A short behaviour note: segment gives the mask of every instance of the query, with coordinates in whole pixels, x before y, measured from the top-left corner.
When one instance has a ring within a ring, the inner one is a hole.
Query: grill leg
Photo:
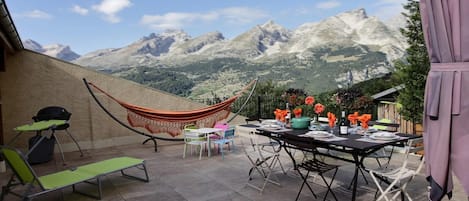
[[[67,129],[65,130],[66,132],[71,138],[74,142],[78,148],[81,154],[80,156],[83,157],[83,153],[81,148],[76,140],[73,136],[72,134],[71,136],[71,134]]]

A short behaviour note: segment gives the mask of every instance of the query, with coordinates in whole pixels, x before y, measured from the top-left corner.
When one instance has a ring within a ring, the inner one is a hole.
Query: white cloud
[[[83,15],[87,15],[89,11],[88,9],[84,8],[82,8],[82,7],[78,5],[74,5],[72,8],[72,11],[78,14]]]
[[[311,14],[312,10],[311,12],[311,9],[303,7],[301,8],[299,8],[295,10],[295,13],[303,15],[307,15]]]
[[[200,22],[212,22],[218,20],[223,20],[230,23],[240,24],[244,24],[252,22],[258,19],[269,17],[265,12],[261,10],[248,8],[244,7],[231,7],[224,9],[206,12],[207,13],[189,13],[175,12],[167,13],[163,15],[144,15],[141,19],[141,24],[148,26],[153,29],[159,30],[170,29],[179,29],[189,24]]]
[[[222,16],[222,17],[227,19],[230,23],[243,24],[250,23],[258,19],[260,19],[268,17],[268,14],[261,10],[249,8],[241,7],[233,7],[229,8],[223,9],[217,12]]]
[[[92,8],[97,11],[104,14],[104,19],[112,23],[116,23],[120,22],[120,18],[117,15],[117,13],[126,8],[131,6],[133,4],[128,0],[102,0],[101,4],[93,5]]]
[[[403,7],[403,6],[406,2],[406,0],[379,0],[373,5],[376,7],[373,11],[372,15],[374,15],[378,17],[383,20],[386,20],[401,14],[401,12],[405,11]]]
[[[401,14],[401,12],[404,12],[404,10],[402,6],[394,5],[389,5],[391,6],[387,6],[379,7],[373,11],[372,15],[376,16],[382,20],[387,20],[391,18],[395,17]]]
[[[20,14],[20,17],[34,18],[37,19],[51,19],[52,17],[53,16],[43,11],[39,10],[35,9],[37,10],[33,10],[22,14]]]
[[[341,3],[337,1],[333,0],[329,1],[327,1],[321,2],[316,4],[316,8],[323,9],[329,9],[337,7],[341,5]]]
[[[385,4],[390,5],[388,4],[400,5],[405,4],[407,0],[379,0],[375,2],[375,5],[387,5]]]

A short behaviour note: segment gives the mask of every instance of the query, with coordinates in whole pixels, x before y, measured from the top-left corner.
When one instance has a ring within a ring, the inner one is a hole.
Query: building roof
[[[8,9],[4,0],[0,0],[0,41],[3,45],[8,51],[13,52],[18,50],[22,50],[24,48],[19,35],[17,31]]]
[[[404,88],[406,86],[403,84],[396,86],[380,92],[371,96],[372,99],[375,100],[379,100],[384,99],[389,95],[394,93]]]

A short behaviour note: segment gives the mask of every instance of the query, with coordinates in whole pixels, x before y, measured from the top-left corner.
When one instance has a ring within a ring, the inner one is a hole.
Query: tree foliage
[[[241,113],[242,115],[253,118],[274,118],[273,111],[277,108],[285,108],[285,102],[282,97],[282,95],[285,91],[286,87],[277,83],[275,83],[271,80],[266,80],[264,81],[258,81],[255,90],[252,95],[250,100]],[[248,94],[245,94],[236,101],[238,103],[244,103],[247,97],[248,99]],[[237,111],[241,105],[235,104],[233,107],[233,111]],[[258,114],[258,109],[260,114]]]
[[[181,73],[171,71],[167,71],[148,67],[138,67],[133,71],[121,76],[126,79],[132,80],[141,84],[158,89],[181,96],[186,96],[190,93],[190,89],[195,85],[194,82]]]
[[[407,42],[410,46],[406,49],[407,55],[404,61],[399,61],[395,63],[396,71],[395,75],[398,81],[399,82],[404,84],[405,88],[401,90],[397,101],[403,105],[400,111],[404,118],[404,119],[413,121],[414,123],[418,123],[422,121],[424,100],[424,94],[426,78],[430,66],[428,54],[425,45],[419,8],[419,2],[415,0],[408,0],[407,4],[403,6],[409,13],[402,13],[407,19],[407,24],[405,29],[401,29],[401,33],[407,38]]]

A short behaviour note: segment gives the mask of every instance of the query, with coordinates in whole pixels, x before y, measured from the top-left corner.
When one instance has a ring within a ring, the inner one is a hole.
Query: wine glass
[[[332,135],[334,132],[333,133],[335,126],[335,123],[336,125],[335,121],[330,121],[329,124],[329,131]]]
[[[335,125],[332,126],[332,128],[330,124],[329,126],[330,130],[329,131],[330,134],[334,134],[334,131]]]
[[[368,127],[369,129],[368,123],[366,122],[362,122],[361,126],[363,129],[363,134],[365,138],[368,138],[369,136]]]

